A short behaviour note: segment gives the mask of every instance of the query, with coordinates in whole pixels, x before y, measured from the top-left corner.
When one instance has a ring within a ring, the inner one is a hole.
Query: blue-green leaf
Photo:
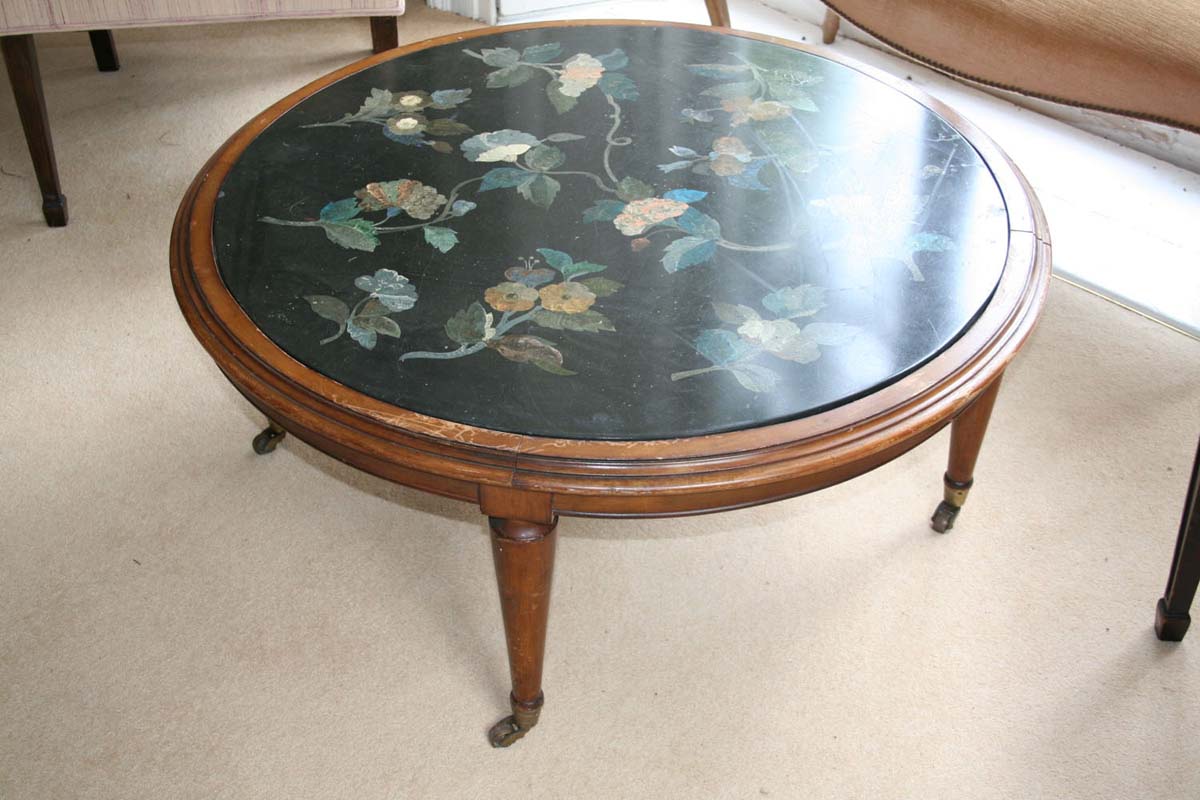
[[[747,342],[732,331],[724,329],[708,329],[701,332],[693,344],[699,354],[717,366],[725,366],[755,354],[759,349]]]
[[[547,84],[545,91],[549,100],[559,114],[565,113],[576,106],[578,101],[577,97],[565,94],[560,91],[562,85],[560,81],[556,79]]]
[[[561,51],[561,44],[554,42],[528,46],[522,51],[521,60],[530,63],[543,63],[551,61],[559,55]]]
[[[374,329],[362,327],[355,323],[358,318],[352,318],[347,325],[347,331],[354,340],[360,345],[366,349],[371,350],[375,347],[377,340],[377,335]]]
[[[696,202],[707,196],[707,192],[689,189],[678,189],[667,192],[662,196],[667,199],[688,203]]]
[[[743,76],[745,74],[750,72],[750,66],[743,64],[736,65],[718,64],[694,64],[687,67],[693,73],[706,77],[724,79]]]
[[[522,169],[509,167],[502,167],[493,169],[484,175],[480,187],[480,192],[503,188],[514,188],[533,179],[534,175]]]
[[[596,56],[596,59],[599,60],[606,70],[613,71],[622,69],[628,65],[628,58],[626,54],[623,50],[618,48],[608,53]]]
[[[541,254],[548,264],[552,267],[561,271],[565,268],[569,268],[574,263],[572,257],[566,253],[561,251],[548,248],[538,248],[537,252]]]
[[[824,288],[809,284],[804,284],[799,286],[789,287],[783,287],[765,296],[762,300],[762,305],[768,310],[782,318],[790,318],[803,317],[814,315],[826,305]]]
[[[537,70],[530,66],[523,64],[511,65],[487,74],[487,87],[494,88],[516,87],[526,82],[537,75]]]
[[[343,221],[322,221],[321,226],[324,230],[328,239],[344,248],[369,252],[373,252],[379,244],[379,240],[373,225],[366,220],[357,218]]]
[[[329,203],[322,208],[319,215],[321,220],[334,222],[348,220],[354,217],[359,213],[360,209],[359,203],[357,198],[352,197]]]
[[[453,229],[442,227],[424,227],[424,237],[426,241],[436,249],[443,253],[447,252],[455,246],[458,242],[457,234]]]
[[[661,262],[667,271],[673,273],[685,268],[699,264],[709,260],[714,254],[716,250],[716,243],[711,240],[698,237],[687,236],[673,241],[665,250]]]
[[[439,109],[448,109],[456,106],[467,100],[471,93],[471,89],[451,89],[447,90],[439,90],[431,93],[432,107]]]
[[[760,393],[768,392],[774,389],[778,382],[778,375],[773,371],[760,365],[750,363],[746,363],[732,367],[728,370],[744,388],[753,392]]]
[[[575,262],[568,266],[561,268],[561,271],[565,278],[570,279],[582,275],[599,272],[608,269],[606,265],[597,264],[592,262],[582,261],[580,262]]]
[[[675,220],[675,225],[686,233],[703,238],[713,240],[720,238],[720,226],[717,220],[693,208],[690,208]]]
[[[560,183],[554,179],[544,174],[538,173],[530,181],[521,184],[517,187],[518,193],[534,204],[542,208],[549,208],[561,187]]]
[[[685,169],[692,165],[693,161],[677,161],[669,163],[657,165],[659,170],[665,173]]]
[[[626,207],[626,203],[615,200],[602,199],[595,202],[592,206],[585,210],[583,217],[583,222],[610,222],[616,218]]]
[[[481,53],[484,63],[496,67],[507,67],[517,64],[520,59],[520,55],[515,49],[504,47],[506,48],[483,49]]]
[[[619,100],[636,100],[640,97],[637,87],[633,80],[623,73],[606,73],[599,81],[599,88],[604,94]]]

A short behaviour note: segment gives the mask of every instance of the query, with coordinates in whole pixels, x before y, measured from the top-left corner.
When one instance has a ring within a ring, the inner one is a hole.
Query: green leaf
[[[496,67],[507,67],[515,65],[520,61],[520,55],[515,49],[504,47],[506,48],[483,49],[481,53],[482,59],[486,65]]]
[[[802,330],[803,334],[820,345],[827,346],[835,346],[847,343],[856,337],[860,331],[858,327],[842,323],[809,323]]]
[[[624,284],[604,277],[594,277],[585,279],[579,282],[585,286],[598,298],[609,296],[616,293],[623,288]]]
[[[488,314],[479,302],[474,302],[468,308],[458,312],[445,323],[445,331],[448,337],[453,341],[461,345],[470,345],[483,341],[488,328]]]
[[[516,87],[528,81],[537,74],[537,70],[527,65],[519,64],[514,66],[509,66],[493,72],[488,73],[486,85],[490,88]]]
[[[585,210],[582,220],[585,222],[611,222],[623,211],[627,204],[620,201],[603,199],[595,202],[592,206]]]
[[[401,328],[391,317],[375,315],[370,316],[360,315],[353,318],[352,323],[358,328],[371,331],[394,338],[401,338]]]
[[[796,334],[778,341],[774,341],[764,348],[774,356],[797,363],[806,364],[818,360],[821,356],[820,348],[815,340],[798,331]]]
[[[353,218],[359,213],[360,209],[359,203],[357,198],[351,197],[342,200],[331,202],[324,206],[321,210],[319,215],[321,220],[331,222],[344,221]]]
[[[440,252],[445,253],[452,249],[459,242],[457,234],[453,229],[442,227],[424,227],[424,237],[427,242]]]
[[[796,174],[804,174],[813,170],[818,165],[818,154],[815,147],[801,136],[800,132],[792,126],[783,127],[769,124],[754,125],[766,148],[776,156],[785,168]]]
[[[692,203],[697,202],[707,196],[707,192],[699,190],[687,189],[675,189],[665,193],[663,197],[670,200],[674,200],[686,203]]]
[[[745,389],[759,393],[769,392],[775,388],[779,379],[775,372],[765,367],[755,364],[740,364],[735,367],[731,367],[729,371]]]
[[[524,170],[514,167],[494,168],[484,175],[480,187],[480,192],[503,188],[513,188],[532,180],[535,176]]]
[[[700,92],[701,95],[710,96],[722,99],[732,99],[738,97],[752,97],[758,93],[759,85],[756,81],[716,84]]]
[[[559,182],[543,174],[539,173],[531,180],[518,186],[518,192],[529,201],[542,208],[549,208],[561,187]]]
[[[604,66],[605,70],[613,71],[622,69],[628,65],[629,61],[627,55],[623,50],[618,48],[608,53],[596,56],[596,58]]]
[[[576,262],[560,270],[566,279],[572,279],[577,276],[599,272],[607,269],[607,266],[585,261]]]
[[[716,243],[710,239],[688,236],[673,241],[665,250],[661,262],[666,270],[671,273],[708,261],[716,252]]]
[[[552,134],[546,137],[545,141],[552,142],[563,142],[579,140],[586,138],[586,137],[577,134],[562,132]]]
[[[551,61],[557,57],[561,51],[561,44],[554,42],[529,46],[524,49],[521,54],[521,60],[530,63],[543,63]]]
[[[548,248],[538,248],[537,251],[546,260],[547,264],[561,271],[565,268],[569,268],[574,262],[571,256],[564,252]]]
[[[718,318],[725,324],[740,325],[748,321],[759,319],[759,315],[754,309],[744,305],[719,302],[713,302],[712,306]]]
[[[469,126],[451,119],[435,119],[427,121],[425,130],[429,135],[436,136],[455,136],[468,134],[473,132],[473,129]]]
[[[578,101],[576,97],[564,94],[560,90],[562,85],[560,81],[556,79],[548,83],[545,90],[548,98],[553,106],[559,114],[563,114],[575,107]]]
[[[631,176],[622,179],[617,185],[617,194],[620,199],[629,202],[644,199],[655,196],[656,193],[653,187],[641,180]]]
[[[339,324],[345,324],[349,316],[349,309],[344,302],[334,297],[323,295],[310,295],[303,298],[309,302],[313,311],[321,317]]]
[[[389,90],[376,88],[370,90],[370,95],[365,99],[357,113],[352,117],[367,118],[390,115],[393,96]]]
[[[697,337],[693,345],[697,352],[716,366],[726,366],[758,353],[758,348],[747,342],[733,332],[725,329],[709,329],[702,331]]]
[[[826,305],[824,288],[809,284],[804,284],[799,286],[781,288],[765,296],[762,300],[762,305],[768,310],[780,317],[785,318],[804,317],[814,315]]]
[[[321,226],[324,230],[329,240],[345,248],[369,252],[373,252],[379,244],[379,240],[373,225],[368,221],[358,218],[344,221],[321,221]]]
[[[600,79],[598,85],[602,93],[619,100],[628,100],[633,101],[639,99],[639,93],[635,82],[625,74],[621,73],[610,72],[603,75]]]
[[[578,313],[553,312],[539,306],[532,311],[531,320],[538,325],[550,329],[586,332],[615,331],[611,321],[601,313],[591,309]]]
[[[542,171],[552,170],[564,163],[566,157],[561,150],[551,145],[542,144],[524,153],[524,161],[531,169]]]

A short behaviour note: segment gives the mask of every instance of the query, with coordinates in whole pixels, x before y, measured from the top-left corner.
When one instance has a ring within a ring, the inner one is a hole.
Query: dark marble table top
[[[870,393],[920,366],[952,343],[977,317],[998,283],[1009,245],[1004,199],[981,156],[947,121],[903,94],[845,65],[785,47],[702,29],[614,26],[524,29],[427,49],[368,68],[319,91],[279,118],[252,142],[226,177],[216,207],[212,241],[223,280],[254,323],[290,356],[347,386],[404,409],[498,431],[586,439],[658,439],[739,430],[811,415]]]

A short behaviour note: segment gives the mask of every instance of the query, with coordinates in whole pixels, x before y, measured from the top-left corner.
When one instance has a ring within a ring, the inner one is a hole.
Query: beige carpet
[[[546,674],[548,702],[541,727],[509,751],[491,751],[483,733],[505,709],[507,670],[487,537],[477,510],[370,479],[292,440],[269,458],[254,457],[248,443],[263,421],[226,383],[187,330],[170,293],[166,249],[172,213],[193,172],[232,130],[282,93],[363,53],[369,42],[365,22],[339,20],[119,33],[123,71],[97,75],[83,35],[42,38],[42,61],[72,221],[66,230],[46,230],[10,98],[0,89],[0,799],[92,798],[572,798],[1195,798],[1200,767],[1200,629],[1181,645],[1160,644],[1152,634],[1153,606],[1164,584],[1200,416],[1200,344],[1056,281],[1042,327],[1005,382],[968,508],[950,536],[933,535],[925,521],[940,493],[946,434],[875,473],[812,497],[707,518],[619,522],[563,520]],[[402,25],[402,35],[419,39],[466,24],[419,8]]]

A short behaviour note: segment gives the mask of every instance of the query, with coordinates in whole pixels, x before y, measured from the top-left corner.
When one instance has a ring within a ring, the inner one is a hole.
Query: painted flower
[[[434,188],[410,179],[371,183],[355,193],[361,207],[365,211],[375,211],[395,209],[402,210],[413,218],[422,220],[431,218],[446,201],[446,197],[442,195]]]
[[[500,131],[481,133],[466,140],[460,145],[465,157],[472,162],[514,162],[522,155],[540,143],[539,139],[530,134],[510,129],[505,129]]]
[[[484,299],[492,308],[502,312],[513,311],[526,311],[532,309],[539,297],[538,290],[517,282],[505,282],[485,290]]]
[[[629,203],[613,221],[616,228],[628,236],[636,236],[658,223],[681,216],[689,209],[688,204],[681,201],[662,198],[647,198]]]
[[[789,116],[791,112],[790,107],[780,102],[767,100],[754,100],[747,96],[743,95],[724,100],[722,104],[722,109],[731,114],[731,124],[738,126],[751,121],[764,121],[782,118]]]
[[[710,157],[712,171],[716,174],[725,177],[741,174],[752,160],[752,154],[747,145],[740,138],[729,136],[714,140]]]
[[[427,120],[423,115],[414,113],[398,115],[387,120],[386,125],[387,129],[397,136],[416,136],[425,132]]]
[[[592,306],[596,299],[596,295],[583,284],[571,281],[554,284],[542,288],[539,293],[542,304],[547,310],[571,314],[584,312]]]
[[[400,111],[409,112],[421,110],[433,104],[433,100],[427,92],[420,90],[411,90],[413,91],[395,92],[392,96],[392,106]]]
[[[597,58],[585,53],[579,53],[566,61],[560,74],[558,92],[564,95],[577,98],[586,90],[597,85],[604,72],[604,66]]]
[[[747,321],[740,325],[737,330],[739,335],[769,351],[782,349],[790,340],[800,334],[800,330],[795,323],[787,319],[772,320],[755,318]]]

